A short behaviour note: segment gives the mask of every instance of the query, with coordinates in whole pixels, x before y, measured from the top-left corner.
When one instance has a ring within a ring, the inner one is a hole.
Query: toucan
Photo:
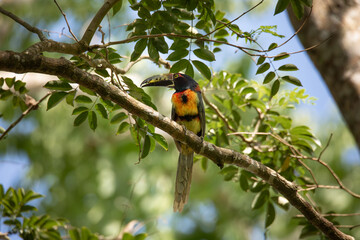
[[[171,74],[156,75],[148,78],[141,83],[141,87],[156,86],[164,86],[175,89],[175,93],[173,94],[171,99],[172,105],[171,119],[184,126],[188,130],[192,131],[200,137],[203,138],[205,133],[205,113],[201,90],[197,82],[187,75],[180,73],[169,73]],[[193,160],[194,152],[190,147],[185,144],[175,140],[176,146],[179,152],[178,164],[175,185],[175,197],[173,207],[174,212],[181,212],[185,204],[187,203],[190,190],[190,186],[192,177]]]

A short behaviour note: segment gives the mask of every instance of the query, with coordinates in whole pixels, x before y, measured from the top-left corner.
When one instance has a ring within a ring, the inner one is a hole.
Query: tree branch
[[[102,21],[103,19],[110,10],[119,0],[107,0],[99,10],[92,20],[85,32],[80,42],[86,45],[89,45],[96,31],[96,30]]]
[[[336,228],[333,224],[318,213],[300,194],[296,185],[288,181],[278,173],[272,169],[253,159],[236,151],[216,146],[203,140],[192,132],[185,129],[180,125],[166,117],[155,111],[150,107],[134,99],[125,92],[106,82],[98,76],[91,74],[80,69],[75,66],[69,61],[63,58],[57,59],[48,58],[41,55],[37,55],[7,51],[0,51],[0,70],[18,73],[35,72],[49,74],[63,77],[88,88],[95,92],[105,99],[111,100],[131,113],[141,118],[166,132],[175,139],[189,145],[195,152],[208,158],[218,165],[226,163],[238,166],[252,173],[261,178],[279,192],[315,226],[327,236],[331,239],[340,239],[353,240],[354,238],[345,234]]]

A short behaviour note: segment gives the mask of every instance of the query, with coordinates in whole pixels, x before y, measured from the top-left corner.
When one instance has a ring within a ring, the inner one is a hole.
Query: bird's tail
[[[190,190],[191,181],[192,177],[193,159],[194,154],[193,152],[188,154],[184,154],[180,153],[178,161],[177,173],[176,177],[175,188],[175,196],[173,208],[175,213],[176,211],[180,212],[182,211],[184,206],[187,202]]]

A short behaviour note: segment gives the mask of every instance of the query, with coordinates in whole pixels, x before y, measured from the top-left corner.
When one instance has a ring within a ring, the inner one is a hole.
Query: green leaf
[[[246,176],[244,175],[246,174],[241,174],[239,180],[240,186],[243,191],[248,191],[249,189],[249,184]]]
[[[4,78],[2,77],[0,77],[0,86],[1,88],[4,83]]]
[[[272,81],[275,77],[275,73],[272,71],[271,71],[268,73],[267,74],[264,79],[263,84],[266,84]]]
[[[117,135],[121,134],[125,132],[129,129],[130,124],[127,122],[122,122],[119,126],[119,127],[116,134]]]
[[[121,113],[118,113],[114,116],[111,118],[110,122],[111,124],[115,124],[119,123],[128,117],[124,112],[119,112]]]
[[[88,111],[88,108],[84,106],[80,106],[80,107],[75,108],[72,113],[72,115],[77,115],[85,111]]]
[[[270,65],[269,63],[265,63],[261,65],[258,69],[256,73],[256,75],[259,74],[266,72],[268,69],[269,71]]]
[[[318,235],[319,234],[319,230],[315,227],[316,226],[310,225],[309,224],[305,226],[301,231],[300,236],[299,238],[301,239],[306,238],[312,236]]]
[[[304,7],[301,1],[299,0],[291,0],[291,3],[292,9],[294,13],[297,18],[297,19],[301,19],[303,17],[304,13]]]
[[[278,0],[277,5],[276,4],[274,15],[278,14],[282,12],[286,9],[290,2],[290,0]]]
[[[118,1],[115,5],[114,5],[112,9],[113,9],[113,16],[115,16],[119,11],[121,9],[123,0]]]
[[[91,128],[94,132],[97,127],[97,116],[95,112],[94,111],[90,111],[90,113],[88,117],[88,120],[90,128]]]
[[[185,74],[193,78],[194,78],[194,70],[192,65],[189,61],[188,64],[188,65],[186,69]]]
[[[148,236],[147,235],[146,233],[142,233],[137,235],[136,235],[134,239],[135,240],[146,240],[144,239]]]
[[[18,80],[16,82],[15,80],[14,87],[15,91],[19,91],[22,87],[25,87],[26,83],[22,81]]]
[[[80,103],[92,103],[92,99],[89,97],[84,95],[80,95],[75,98],[75,102]]]
[[[93,96],[97,96],[96,93],[89,89],[85,87],[81,86],[79,86],[80,90],[83,91],[83,92],[88,94],[89,95]]]
[[[251,206],[252,209],[257,209],[263,206],[268,199],[269,197],[269,191],[266,189],[262,191],[257,194],[254,199]]]
[[[275,96],[279,90],[280,86],[280,81],[277,79],[273,84],[271,88],[271,97]]]
[[[68,92],[68,95],[66,97],[66,103],[71,106],[74,106],[74,99],[76,92],[76,90],[75,90]]]
[[[297,86],[302,86],[302,84],[299,79],[293,76],[285,76],[281,77],[281,79]]]
[[[268,228],[273,222],[275,218],[276,213],[275,210],[275,209],[272,203],[268,201],[267,208],[265,219],[265,228]]]
[[[297,65],[291,64],[287,64],[280,66],[278,69],[278,70],[283,71],[296,71],[299,69],[295,66]]]
[[[154,40],[154,45],[158,51],[165,54],[168,53],[169,48],[164,38],[165,37],[158,37],[160,38],[156,38],[152,39]],[[158,31],[152,31],[152,34],[159,34],[162,32]]]
[[[264,56],[260,56],[258,59],[257,63],[256,64],[256,65],[260,65],[261,64],[265,61],[265,57]]]
[[[206,78],[210,80],[211,78],[211,72],[208,66],[202,62],[201,61],[193,60],[192,62],[193,64],[202,75]]]
[[[166,150],[168,150],[168,144],[166,140],[162,135],[155,133],[151,133],[150,137],[151,137],[162,147]]]
[[[208,50],[203,48],[198,48],[200,49],[195,49],[193,52],[198,58],[209,61],[215,61],[215,56],[212,52]]]
[[[54,107],[64,99],[68,93],[66,92],[55,92],[53,93],[52,93],[48,100],[47,105],[47,111]]]
[[[278,45],[275,43],[271,43],[269,47],[268,48],[269,51],[277,47]]]
[[[10,88],[12,87],[15,81],[15,77],[11,78],[5,78],[6,85]]]
[[[86,112],[83,112],[75,118],[74,122],[74,126],[78,126],[82,124],[86,119],[88,116],[89,111],[84,111]]]
[[[149,153],[150,149],[150,138],[147,134],[145,137],[143,146],[141,154],[141,159],[145,158]]]
[[[108,119],[108,114],[106,109],[103,104],[99,103],[98,102],[95,106],[95,108],[98,112],[104,119]]]
[[[0,186],[0,203],[3,198],[5,194],[3,185],[1,183]]]
[[[187,49],[178,49],[173,52],[168,56],[167,60],[172,61],[176,61],[181,59],[187,56],[189,52]]]
[[[129,233],[124,233],[122,237],[122,240],[134,240],[134,237]]]
[[[68,91],[72,89],[71,85],[68,83],[63,81],[57,80],[52,80],[54,81],[50,81],[45,84],[44,87],[50,90],[51,90]]]
[[[233,179],[236,173],[237,174],[239,170],[237,167],[233,166],[228,166],[224,168],[219,172],[224,176],[224,181],[229,181]]]
[[[189,43],[188,41],[181,39],[178,39],[174,40],[174,41],[170,48],[172,50],[184,49],[188,48],[190,44]]]
[[[276,56],[275,56],[273,60],[276,61],[288,58],[290,55],[288,54],[289,53],[283,52],[281,53]]]
[[[96,73],[105,78],[110,77],[110,76],[107,70],[105,69],[96,69],[95,72]]]
[[[145,49],[147,45],[148,41],[147,39],[140,39],[135,45],[134,50],[131,56],[131,60],[129,61],[133,61],[137,60]]]
[[[177,73],[186,68],[187,68],[188,64],[190,64],[188,60],[186,59],[182,59],[180,60],[174,64],[172,66],[170,72],[173,73]]]
[[[75,229],[70,229],[68,232],[71,240],[81,240],[79,231],[77,230],[79,229],[73,228]]]
[[[37,208],[33,206],[29,205],[22,205],[20,209],[20,212],[26,212],[33,211],[37,211]]]
[[[154,45],[153,43],[153,39],[149,39],[151,40],[148,43],[148,53],[150,57],[151,58],[156,61],[158,61],[159,57],[159,55],[158,51]]]
[[[310,0],[300,0],[302,3],[309,7],[313,6],[312,5],[312,2],[314,1]]]

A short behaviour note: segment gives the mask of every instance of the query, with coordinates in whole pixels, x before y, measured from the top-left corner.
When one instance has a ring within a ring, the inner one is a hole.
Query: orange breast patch
[[[199,101],[197,94],[197,93],[189,89],[186,90],[182,92],[180,92],[174,93],[171,100],[173,105],[174,105],[177,116],[194,115],[198,114],[198,110],[197,105]]]

